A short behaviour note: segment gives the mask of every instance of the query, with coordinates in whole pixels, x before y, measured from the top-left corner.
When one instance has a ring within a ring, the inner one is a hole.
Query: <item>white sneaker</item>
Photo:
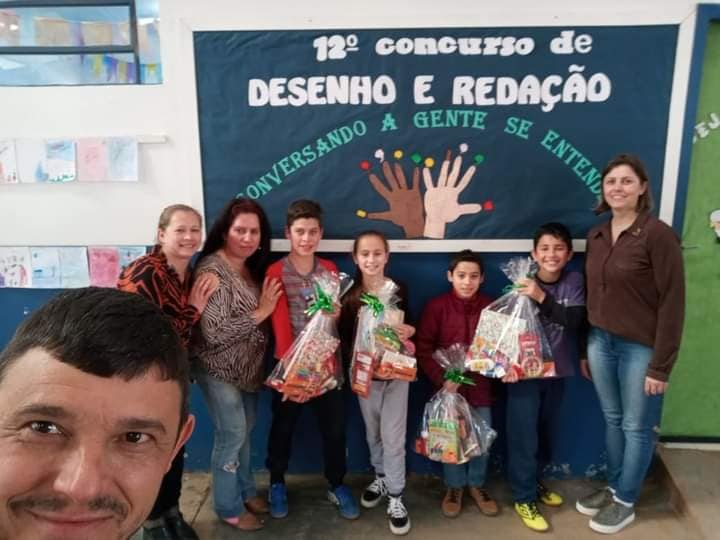
[[[387,512],[390,531],[395,535],[405,535],[410,531],[411,527],[410,519],[406,508],[402,501],[402,496],[388,496],[388,503]]]
[[[361,497],[361,505],[366,508],[375,508],[387,494],[387,489],[383,478],[376,477],[371,484],[366,487]]]

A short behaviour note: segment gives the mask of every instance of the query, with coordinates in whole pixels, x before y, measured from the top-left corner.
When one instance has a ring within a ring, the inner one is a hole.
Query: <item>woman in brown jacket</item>
[[[589,527],[598,532],[609,534],[618,532],[634,520],[634,506],[653,455],[664,394],[669,376],[679,350],[684,316],[684,278],[682,254],[678,237],[670,227],[650,214],[652,203],[648,174],[637,156],[621,154],[608,163],[603,172],[602,197],[596,212],[611,211],[611,220],[592,229],[588,235],[586,261],[588,318],[591,324],[588,346],[589,366],[606,422],[607,475],[609,485],[579,500],[576,506],[581,513],[592,516]]]

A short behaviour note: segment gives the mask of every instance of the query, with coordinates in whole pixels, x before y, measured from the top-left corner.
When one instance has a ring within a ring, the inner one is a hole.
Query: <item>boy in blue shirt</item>
[[[578,359],[578,336],[586,318],[584,278],[581,273],[567,270],[566,266],[572,256],[571,236],[567,228],[559,223],[547,223],[539,227],[534,236],[532,256],[539,268],[535,277],[521,280],[517,292],[530,298],[537,304],[540,319],[551,346],[557,378],[518,380],[514,371],[503,380],[510,383],[507,387],[507,416],[508,472],[515,510],[528,528],[540,532],[548,530],[549,525],[536,506],[538,500],[549,506],[560,506],[563,501],[560,495],[549,490],[540,480],[542,468],[550,462],[554,422],[562,397],[565,377],[573,376]]]

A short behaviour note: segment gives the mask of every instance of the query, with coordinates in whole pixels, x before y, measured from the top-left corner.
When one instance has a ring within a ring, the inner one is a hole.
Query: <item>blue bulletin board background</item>
[[[307,197],[320,201],[326,213],[325,238],[350,238],[367,227],[380,229],[392,239],[415,237],[458,239],[510,239],[530,237],[538,223],[562,219],[580,239],[597,220],[591,211],[599,188],[599,169],[617,152],[640,154],[648,167],[656,200],[660,195],[677,32],[677,26],[632,27],[502,28],[199,32],[194,33],[205,209],[211,219],[232,196],[243,195],[258,198],[270,216],[275,238],[283,236],[285,207],[294,200]],[[457,198],[471,212],[446,225],[441,235],[429,236],[423,225],[430,212],[421,170],[418,191],[392,207],[368,179],[372,172],[388,190],[394,185],[383,173],[379,149],[388,163],[401,165],[410,188],[413,168],[427,165],[434,187],[448,149],[453,158],[461,153],[461,145],[466,145],[460,176],[474,163],[477,169]],[[327,76],[367,77],[378,86],[368,104],[312,104],[302,93],[288,88],[315,89],[315,101],[343,95],[326,89]],[[462,38],[481,38],[480,54],[400,54],[409,43],[420,49],[414,38],[434,38],[437,44],[459,43]],[[425,95],[434,97],[434,104],[418,103],[414,92],[417,76],[434,76]],[[462,76],[478,84],[466,93],[452,90]],[[331,45],[326,52],[342,58],[320,60],[323,47],[312,45],[326,38]],[[392,220],[373,219],[375,213],[393,210]],[[491,55],[494,36],[506,40]],[[384,52],[393,47],[394,54],[378,54],[378,42]],[[420,227],[398,226],[421,220]]]

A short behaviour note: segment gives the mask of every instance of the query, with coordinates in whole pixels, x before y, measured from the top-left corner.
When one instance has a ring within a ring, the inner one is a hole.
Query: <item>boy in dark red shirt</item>
[[[431,300],[425,307],[417,333],[417,357],[421,368],[431,381],[436,389],[443,387],[450,392],[459,392],[487,424],[491,425],[490,405],[492,400],[490,380],[476,373],[467,373],[476,384],[460,386],[456,383],[444,380],[442,367],[431,357],[436,350],[458,343],[469,345],[472,341],[481,311],[492,302],[490,298],[479,292],[484,276],[482,260],[479,255],[469,250],[462,250],[451,259],[447,275],[448,280],[452,285],[452,290]],[[447,517],[456,517],[461,512],[464,489],[467,485],[470,495],[482,513],[492,517],[499,513],[498,505],[483,488],[487,472],[488,458],[486,454],[475,458],[462,465],[443,464],[443,473],[447,491],[442,503],[443,514]]]

